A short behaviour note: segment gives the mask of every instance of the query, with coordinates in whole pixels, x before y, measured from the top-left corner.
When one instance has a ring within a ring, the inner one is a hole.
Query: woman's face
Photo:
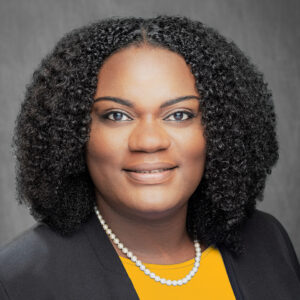
[[[103,202],[116,212],[148,218],[156,218],[176,212],[186,206],[189,198],[195,190],[201,180],[205,165],[206,147],[199,108],[198,93],[195,87],[195,80],[188,66],[180,55],[165,49],[146,46],[131,46],[114,54],[108,58],[100,69],[94,103],[91,114],[92,119],[90,137],[86,150],[86,159],[90,174],[95,186],[97,201]],[[171,103],[168,101],[190,95],[186,100]],[[149,173],[154,169],[156,173]],[[168,168],[172,170],[161,170]]]

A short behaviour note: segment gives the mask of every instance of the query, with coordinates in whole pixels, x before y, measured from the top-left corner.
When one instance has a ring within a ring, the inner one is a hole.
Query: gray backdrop
[[[62,35],[72,29],[103,17],[116,16],[135,16],[150,17],[159,14],[184,15],[201,21],[215,28],[228,38],[234,41],[246,53],[265,75],[270,87],[273,91],[278,123],[278,133],[280,145],[280,159],[267,181],[264,201],[258,205],[259,209],[269,212],[278,218],[287,230],[295,247],[298,257],[300,257],[300,237],[297,231],[300,224],[300,205],[299,198],[300,188],[299,155],[300,151],[299,134],[300,123],[299,118],[300,111],[299,96],[299,62],[298,57],[300,44],[299,29],[300,1],[277,0],[175,0],[169,1],[157,0],[51,0],[0,0],[0,102],[0,245],[4,244],[32,225],[34,221],[25,208],[17,205],[15,199],[14,165],[10,147],[14,121],[24,94],[26,84],[30,81],[31,75],[40,61]]]

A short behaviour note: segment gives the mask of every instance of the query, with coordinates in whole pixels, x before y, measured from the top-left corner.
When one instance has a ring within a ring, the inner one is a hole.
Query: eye
[[[192,118],[196,116],[193,113],[185,111],[177,111],[170,115],[173,119],[170,120],[173,121],[184,121]],[[185,114],[187,117],[182,118]]]
[[[124,113],[120,111],[111,111],[101,116],[102,119],[109,120],[116,122],[125,121],[129,121],[133,119],[129,117]],[[187,120],[192,118],[196,116],[193,113],[185,111],[178,111],[169,115],[165,120],[175,121],[179,121],[179,122]]]
[[[107,119],[113,121],[127,121],[132,119],[130,118],[125,114],[119,111],[113,111],[108,113],[107,113],[102,116],[103,119]],[[112,117],[112,118],[110,117],[111,115]],[[123,118],[124,116],[125,118],[125,119]]]

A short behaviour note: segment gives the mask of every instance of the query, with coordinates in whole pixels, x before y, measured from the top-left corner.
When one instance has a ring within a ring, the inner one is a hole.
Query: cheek
[[[121,138],[122,135],[118,134],[117,135],[106,131],[95,128],[91,128],[90,138],[87,144],[87,153],[86,157],[89,168],[96,167],[96,163],[98,168],[99,166],[106,167],[116,165],[120,162],[122,158],[122,154],[125,151],[122,151],[122,147],[124,147],[125,143]]]
[[[180,150],[181,161],[185,171],[185,176],[197,178],[197,180],[201,179],[203,172],[205,164],[206,156],[206,142],[203,136],[203,131],[198,132],[189,134],[191,135],[186,134],[183,139],[181,139],[179,148]]]

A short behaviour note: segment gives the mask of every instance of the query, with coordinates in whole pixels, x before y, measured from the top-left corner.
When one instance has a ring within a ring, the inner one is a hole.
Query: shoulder
[[[250,218],[245,223],[241,231],[245,246],[246,256],[254,256],[258,259],[261,257],[265,257],[265,259],[276,261],[283,261],[288,264],[294,269],[300,279],[300,269],[299,262],[290,238],[285,228],[277,218],[269,213],[256,209]]]
[[[253,245],[257,244],[261,245],[265,244],[269,244],[273,246],[277,245],[278,246],[290,248],[291,246],[291,242],[287,232],[281,223],[276,217],[269,213],[261,211],[262,210],[255,209],[252,215],[247,219],[242,227],[242,234],[246,242]]]
[[[93,257],[93,252],[89,249],[85,234],[80,230],[69,236],[63,236],[52,230],[46,225],[42,223],[38,223],[0,249],[0,299],[10,299],[5,293],[9,294],[11,299],[49,299],[59,290],[65,290],[61,283],[72,279],[70,274],[75,274],[75,266],[82,268],[86,262],[79,258],[88,257]],[[51,285],[56,287],[56,292],[50,289]]]
[[[10,286],[11,283],[18,282],[18,284],[27,280],[31,280],[42,276],[40,276],[48,263],[49,259],[48,254],[55,252],[56,245],[59,245],[59,237],[45,225],[38,223],[18,236],[9,243],[0,249],[0,291],[1,299],[10,299],[8,293],[10,294],[11,289],[16,290],[14,285]]]
[[[269,213],[261,211],[262,210],[255,209],[253,213],[250,217],[245,223],[242,229],[243,235],[249,237],[249,238],[254,237],[265,237],[265,241],[271,241],[275,242],[274,237],[276,241],[278,243],[286,244],[286,242],[291,242],[287,232],[281,223],[276,217]]]
[[[66,244],[62,236],[48,228],[48,226],[42,223],[38,223],[21,234],[9,243],[0,249],[0,278],[5,275],[5,277],[14,276],[17,274],[26,276],[26,272],[29,270],[38,272],[42,270],[47,262],[55,253],[59,253]]]
[[[113,247],[98,222],[97,217],[93,214],[73,235],[63,236],[50,229],[47,225],[40,223],[29,229],[0,250],[0,299],[12,299],[16,300],[27,299],[35,300],[48,299],[70,299],[75,300],[84,299],[127,299],[126,294],[133,294],[132,290],[127,291],[130,283],[126,276],[117,255],[113,252]],[[111,284],[118,284],[119,289],[115,290],[110,289]],[[111,294],[118,296],[113,298]]]

